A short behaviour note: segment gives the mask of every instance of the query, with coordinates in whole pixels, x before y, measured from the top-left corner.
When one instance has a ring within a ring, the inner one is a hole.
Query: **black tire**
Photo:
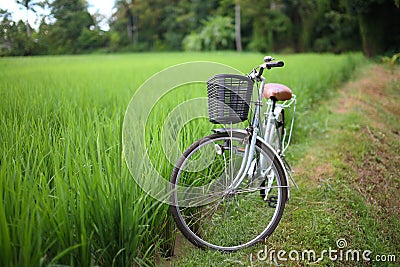
[[[255,155],[258,159],[261,153],[266,163],[268,159],[268,168],[261,170],[257,162],[251,172],[247,173],[246,177],[236,190],[226,190],[235,174],[236,168],[240,165],[244,144],[247,134],[233,131],[232,137],[226,132],[211,135],[196,142],[189,147],[178,160],[171,176],[171,186],[174,192],[171,196],[171,212],[178,228],[188,240],[198,247],[230,252],[262,242],[272,234],[281,219],[288,195],[288,187],[283,166],[276,154],[267,146],[257,139]],[[265,190],[262,185],[269,176],[271,184],[268,188],[270,199],[266,201],[260,197],[260,190]],[[194,193],[190,193],[186,190],[178,190],[183,186],[201,188]],[[203,169],[198,166],[193,169],[196,163],[205,164]],[[218,153],[218,148],[222,148],[222,154]],[[212,156],[214,146],[215,150]]]

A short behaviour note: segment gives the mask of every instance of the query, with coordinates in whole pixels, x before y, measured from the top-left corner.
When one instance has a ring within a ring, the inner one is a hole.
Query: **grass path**
[[[370,65],[361,69],[352,80],[341,87],[336,96],[322,103],[309,118],[315,124],[306,141],[300,144],[294,144],[287,153],[296,170],[294,176],[300,187],[300,191],[293,189],[291,199],[286,209],[280,225],[266,243],[231,254],[224,254],[213,251],[202,251],[179,239],[175,258],[163,265],[172,266],[273,266],[277,263],[287,266],[305,266],[320,258],[316,265],[335,266],[339,265],[354,266],[363,265],[384,266],[399,265],[400,259],[400,104],[400,69],[390,70],[380,65]],[[314,250],[317,256],[314,260],[301,257],[304,250]],[[272,250],[287,252],[279,259],[276,254],[272,262],[269,257]],[[345,240],[346,245],[342,250],[338,250],[338,239]],[[321,257],[322,250],[337,250],[337,254],[325,254]],[[371,262],[362,259],[362,253],[367,250],[372,252],[367,256]],[[288,254],[295,249],[299,254],[294,253]],[[350,249],[353,253],[346,254]]]

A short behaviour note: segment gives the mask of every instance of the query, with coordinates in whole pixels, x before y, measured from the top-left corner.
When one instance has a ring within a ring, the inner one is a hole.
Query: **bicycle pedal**
[[[237,147],[237,151],[243,153],[245,152],[245,147]]]
[[[278,200],[278,197],[276,196],[271,196],[266,200],[264,201],[268,202],[268,206],[272,208],[276,208]]]

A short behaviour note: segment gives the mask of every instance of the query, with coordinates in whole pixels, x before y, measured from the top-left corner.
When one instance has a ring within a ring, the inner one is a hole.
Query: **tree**
[[[400,51],[400,0],[265,0],[261,1],[241,0],[115,0],[116,11],[110,19],[110,31],[104,32],[98,27],[99,15],[92,15],[87,12],[87,0],[14,0],[28,12],[36,12],[36,6],[46,3],[51,12],[50,19],[43,19],[38,31],[33,30],[27,21],[13,22],[5,12],[0,17],[0,47],[2,54],[17,55],[24,55],[50,53],[79,53],[107,46],[113,51],[124,50],[138,51],[153,50],[209,50],[226,49],[266,51],[287,51],[306,52],[311,51],[340,53],[345,51],[362,49],[367,56],[373,56],[382,53],[391,53]]]
[[[344,1],[351,15],[356,16],[358,20],[364,54],[369,57],[372,57],[389,50],[400,50],[400,22],[399,18],[400,16],[399,1],[387,0],[362,0]]]
[[[138,38],[137,16],[135,16],[133,12],[134,6],[134,1],[132,0],[116,0],[115,5],[116,11],[113,16],[115,21],[120,20],[126,27],[126,32],[128,39],[131,44],[136,44],[138,40]]]
[[[16,0],[16,3],[22,6],[26,9],[26,30],[28,38],[32,37],[31,36],[31,27],[30,27],[28,19],[29,11],[35,12],[37,11],[33,8],[38,5],[39,5],[36,1],[28,0]]]
[[[86,1],[80,0],[54,0],[50,5],[52,15],[56,21],[51,27],[49,33],[49,37],[51,41],[51,51],[54,53],[78,53],[83,49],[79,45],[78,39],[84,31],[85,29],[89,29],[95,25],[94,20],[87,10],[87,5]]]
[[[236,1],[235,8],[235,32],[236,48],[238,52],[241,52],[242,50],[241,37],[241,18],[240,5],[238,1]]]
[[[320,5],[318,9],[319,11],[315,18],[315,25],[312,34],[312,38],[311,47],[312,51],[342,53],[340,52],[359,50],[361,49],[361,40],[359,36],[358,22],[356,18],[348,14],[344,5],[337,0],[335,1],[325,1],[324,5]]]
[[[212,51],[222,49],[232,49],[235,36],[233,21],[230,17],[215,16],[206,21],[203,22],[203,26],[202,30],[198,33],[193,33],[186,37],[183,41],[185,50],[199,51],[200,50],[210,50]]]
[[[318,8],[324,0],[319,1],[313,0],[282,0],[283,5],[285,14],[289,17],[293,26],[291,34],[292,39],[295,51],[300,52],[305,52],[311,50],[312,37],[312,33],[316,25],[315,22],[315,18],[319,12]]]
[[[11,52],[12,48],[12,40],[13,36],[12,35],[14,32],[14,25],[15,23],[10,19],[11,15],[7,10],[0,9],[0,19],[1,17],[0,26],[0,55],[7,55]]]
[[[251,32],[250,41],[247,47],[251,50],[266,52],[271,52],[277,50],[278,47],[285,47],[289,45],[287,41],[282,43],[278,43],[277,40],[281,40],[283,36],[287,35],[290,30],[291,24],[289,19],[282,10],[283,6],[280,0],[268,0],[262,1],[257,4],[257,8],[254,8],[253,1],[249,0],[242,0],[243,8],[242,14],[250,18],[250,28]]]
[[[37,54],[39,50],[39,46],[37,42],[35,42],[37,34],[33,28],[30,34],[32,34],[31,38],[27,37],[26,24],[21,20],[15,22],[11,20],[11,15],[9,12],[0,9],[0,56],[25,56],[30,55]]]
[[[169,47],[175,50],[182,49],[185,44],[184,40],[185,36],[200,32],[204,26],[203,22],[208,19],[217,15],[226,16],[223,14],[218,14],[218,10],[221,5],[221,2],[226,1],[232,2],[234,0],[210,0],[206,1],[198,0],[169,0],[167,1],[161,1],[160,6],[163,12],[160,14],[161,26],[157,35],[162,38],[160,41],[165,43]]]

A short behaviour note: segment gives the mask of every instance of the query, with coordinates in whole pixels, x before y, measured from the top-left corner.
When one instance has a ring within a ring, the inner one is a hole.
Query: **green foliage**
[[[260,20],[255,20],[253,23],[253,38],[249,45],[249,49],[259,51],[270,53],[280,46],[286,46],[283,44],[275,41],[281,39],[281,36],[287,33],[291,27],[290,21],[288,17],[284,14],[280,12],[276,11],[267,11],[264,16],[262,16]]]
[[[381,58],[382,62],[388,65],[391,70],[393,70],[395,68],[396,64],[400,63],[400,53],[396,53],[398,54],[394,54],[392,57],[388,57],[386,56]]]
[[[398,1],[386,0],[369,0],[367,1],[357,0],[355,1],[345,1],[345,4],[349,13],[356,16],[358,20],[361,35],[364,54],[369,57],[373,57],[386,51],[390,51],[399,49],[400,39],[400,23],[398,19],[400,15],[400,9],[398,5]]]
[[[56,20],[53,26],[50,28],[49,37],[53,44],[51,50],[57,53],[78,53],[82,48],[78,45],[77,41],[84,31],[94,24],[93,19],[86,9],[86,5],[80,0],[56,0],[50,3],[52,14]]]
[[[127,102],[132,94],[131,88],[137,88],[153,70],[158,59],[157,54],[148,66],[142,62],[145,58],[130,55],[116,57],[45,57],[0,59],[0,105],[1,109],[0,144],[0,236],[0,266],[67,266],[146,266],[154,262],[154,253],[165,239],[162,235],[167,217],[167,208],[142,192],[132,178],[122,157],[121,126]]]
[[[48,23],[46,18],[43,16],[38,30],[31,29],[29,25],[20,21],[16,23],[10,20],[10,14],[4,11],[1,12],[0,31],[0,55],[13,56],[19,56],[45,54],[77,53],[88,51],[108,45],[108,35],[98,28],[94,19],[86,10],[86,4],[79,0],[70,1],[59,0],[51,2],[50,7],[53,18],[56,19],[54,23]],[[35,1],[19,1],[20,4],[27,8],[27,10],[35,11],[34,7],[40,4]]]
[[[6,11],[1,12],[2,20],[0,24],[0,55],[15,56],[23,56],[36,54],[40,53],[40,45],[37,38],[37,33],[33,31],[29,37],[26,33],[27,25],[21,20],[16,23],[9,18],[10,14]]]
[[[202,44],[202,40],[200,34],[194,33],[189,34],[191,35],[186,36],[184,40],[183,41],[183,45],[182,45],[185,51],[201,51],[203,48]]]
[[[41,6],[42,4],[34,0],[16,0],[16,3],[22,6],[26,9],[27,18],[26,23],[26,29],[27,37],[30,38],[32,33],[31,32],[31,28],[28,21],[28,15],[29,11],[36,12],[35,9],[36,6]]]
[[[111,28],[119,33],[122,39],[133,40],[128,43],[138,47],[144,48],[144,50],[182,50],[182,41],[186,35],[197,30],[202,24],[201,22],[214,13],[218,5],[216,0],[210,1],[170,1],[154,0],[152,1],[117,1],[116,6],[118,10],[112,23]],[[119,12],[129,9],[130,20],[126,17],[127,12]],[[130,29],[134,29],[133,34],[130,34]],[[121,6],[120,2],[125,3]],[[133,36],[133,39],[128,36]]]
[[[199,33],[193,33],[186,37],[183,41],[183,46],[185,50],[190,51],[211,50],[211,51],[223,49],[233,49],[233,42],[235,37],[233,21],[230,17],[215,16],[208,20],[203,22],[203,27]]]
[[[94,26],[89,29],[85,28],[81,33],[77,40],[79,48],[85,51],[89,51],[94,49],[95,48],[102,47],[106,45],[107,41],[105,37],[106,36],[104,32],[97,28],[96,29]]]
[[[387,0],[350,1],[340,0],[331,1],[327,0],[268,0],[255,2],[248,0],[214,0],[210,1],[190,0],[153,0],[149,1],[127,0],[115,0],[115,12],[109,20],[110,30],[106,33],[99,29],[98,14],[92,15],[88,13],[86,2],[81,0],[56,0],[52,1],[16,0],[29,12],[35,12],[36,6],[46,7],[51,13],[49,17],[44,16],[39,19],[44,27],[33,29],[25,23],[24,33],[19,29],[13,29],[13,33],[2,31],[0,35],[10,35],[0,39],[0,55],[20,55],[76,53],[83,53],[97,50],[106,51],[129,51],[202,50],[235,49],[230,32],[235,19],[235,4],[240,5],[241,42],[244,50],[268,52],[283,51],[308,52],[330,52],[339,53],[363,49],[366,56],[398,51],[400,40],[400,26],[398,18],[400,14],[399,1]],[[2,28],[10,27],[3,13],[0,23]]]
[[[357,14],[369,13],[373,11],[374,11],[374,7],[376,7],[376,5],[380,5],[388,1],[386,0],[355,0],[353,1],[344,1],[347,6],[352,13]],[[395,3],[396,1],[397,0],[393,1]],[[393,0],[389,0],[391,1]]]

